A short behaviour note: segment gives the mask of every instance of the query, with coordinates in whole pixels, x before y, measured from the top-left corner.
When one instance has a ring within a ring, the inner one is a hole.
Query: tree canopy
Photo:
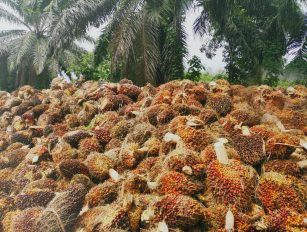
[[[107,75],[115,81],[125,77],[133,80],[140,85],[149,82],[156,84],[161,84],[173,79],[185,77],[184,60],[188,54],[184,24],[186,14],[190,8],[197,7],[201,9],[201,13],[194,24],[194,31],[200,36],[210,36],[211,40],[203,45],[201,49],[208,58],[212,58],[218,48],[224,47],[224,58],[229,81],[234,83],[253,84],[260,84],[273,78],[274,80],[285,71],[285,54],[293,54],[296,61],[306,62],[307,44],[306,40],[307,20],[299,6],[305,1],[288,0],[138,0],[0,0],[6,7],[0,6],[0,18],[19,26],[5,31],[0,29],[0,59],[1,67],[8,67],[7,74],[3,71],[2,75],[14,77],[15,87],[28,83],[32,84],[36,82],[38,77],[53,77],[62,68],[69,71],[73,68],[81,73],[84,66],[84,73],[95,79]],[[92,40],[87,34],[89,26],[98,26],[106,24],[97,43],[94,54],[82,55],[86,52],[74,42],[79,39]]]

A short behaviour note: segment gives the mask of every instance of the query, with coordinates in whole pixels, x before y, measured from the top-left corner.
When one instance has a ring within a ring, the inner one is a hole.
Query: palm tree
[[[59,49],[64,46],[77,36],[83,35],[86,31],[89,25],[108,21],[107,26],[102,35],[96,51],[96,57],[106,53],[110,54],[112,63],[113,71],[120,66],[124,76],[138,77],[138,83],[149,82],[156,84],[164,83],[170,79],[183,76],[183,59],[186,54],[185,33],[183,26],[184,18],[186,10],[191,6],[193,0],[95,0],[78,0],[67,9],[63,11],[61,18],[54,27],[52,36],[53,46],[55,50]],[[61,36],[68,39],[65,41],[61,40]],[[108,47],[107,52],[104,46]]]
[[[226,51],[224,55],[230,79],[235,82],[261,83],[263,75],[267,73],[276,77],[281,71],[284,65],[283,56],[287,50],[287,43],[295,38],[303,38],[300,33],[303,22],[303,15],[296,0],[244,0],[240,1],[228,0],[198,0],[198,5],[203,9],[201,14],[195,23],[194,30],[201,35],[206,33],[210,33],[213,39],[206,45],[202,48],[210,57],[218,47],[224,46]]]
[[[56,75],[60,65],[66,65],[69,60],[74,58],[76,54],[81,54],[84,50],[74,43],[70,43],[66,48],[51,53],[49,46],[49,39],[52,33],[53,25],[55,25],[66,5],[70,1],[50,0],[0,0],[0,19],[7,21],[12,24],[12,29],[8,30],[0,30],[0,59],[6,58],[9,71],[16,73],[15,86],[16,87],[26,84],[34,85],[37,81],[37,77],[44,72],[52,75]]]

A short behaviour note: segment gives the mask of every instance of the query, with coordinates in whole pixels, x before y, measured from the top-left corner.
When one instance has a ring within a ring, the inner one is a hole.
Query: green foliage
[[[201,61],[199,57],[195,56],[194,56],[187,62],[189,66],[186,76],[186,78],[194,81],[199,80],[201,76],[203,70],[204,72],[205,68],[204,66],[203,66]]]
[[[108,59],[103,60],[100,64],[96,66],[94,60],[95,58],[93,53],[92,52],[88,52],[84,54],[83,54],[79,60],[78,58],[75,62],[71,63],[67,70],[69,73],[74,72],[77,76],[82,75],[88,80],[107,80],[109,79],[111,75],[110,60]]]
[[[284,72],[285,77],[290,78],[299,84],[307,85],[307,55],[306,55],[302,58],[298,56],[287,65]]]
[[[277,76],[281,73],[284,63],[282,58],[291,42],[297,38],[303,37],[301,31],[304,26],[303,15],[299,8],[298,3],[294,0],[242,0],[238,1],[230,0],[221,0],[217,1],[209,0],[197,0],[198,4],[203,8],[201,15],[196,21],[194,29],[201,35],[208,34],[212,34],[212,39],[209,43],[204,45],[202,49],[208,57],[212,57],[216,49],[222,46],[225,48],[224,58],[229,79],[232,83],[251,84],[261,84],[263,79],[266,75],[270,77],[270,82],[274,84]]]
[[[42,88],[47,87],[52,77],[55,77],[60,68],[65,68],[69,62],[82,54],[85,51],[80,47],[72,42],[61,48],[54,51],[50,48],[51,36],[55,27],[58,23],[60,14],[65,8],[70,7],[71,0],[60,1],[54,0],[33,0],[29,1],[19,0],[12,1],[0,0],[0,20],[5,20],[12,24],[12,29],[8,30],[0,30],[0,58],[6,59],[9,75],[6,75],[6,82],[16,88],[22,85],[29,84]],[[66,37],[61,37],[61,40],[66,40]],[[5,84],[7,89],[12,87]],[[83,37],[87,40],[87,35]],[[7,71],[4,67],[1,69]],[[9,80],[8,77],[14,77]]]

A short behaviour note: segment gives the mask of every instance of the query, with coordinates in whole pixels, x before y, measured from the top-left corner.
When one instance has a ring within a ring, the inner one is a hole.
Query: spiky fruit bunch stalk
[[[170,226],[174,227],[189,228],[199,223],[203,219],[204,215],[204,207],[197,201],[190,197],[182,195],[167,195],[164,197],[155,204],[155,213],[156,221],[160,222],[164,220]]]
[[[43,211],[40,216],[37,220],[37,224],[38,230],[40,232],[67,231],[71,231],[74,225],[76,219],[79,213],[82,208],[83,202],[86,194],[86,190],[83,185],[74,185],[76,186],[71,186],[68,190],[57,195],[47,206]]]
[[[223,164],[217,160],[210,163],[207,169],[207,175],[209,183],[210,188],[214,196],[217,201],[226,205],[234,205],[241,210],[245,210],[250,208],[253,198],[253,194],[255,190],[257,177],[256,171],[252,167],[244,165],[240,161],[234,160],[230,160],[228,164]]]
[[[172,171],[162,174],[162,175],[159,179],[159,183],[158,192],[161,194],[173,194],[192,195],[197,194],[203,190],[203,186],[201,182],[194,181],[186,176],[185,174],[177,172]]]
[[[256,192],[258,197],[264,206],[268,211],[272,211],[284,207],[294,208],[301,213],[304,209],[304,204],[299,193],[296,188],[297,187],[293,181],[289,178],[282,174],[274,172],[269,172],[263,174],[260,179]]]

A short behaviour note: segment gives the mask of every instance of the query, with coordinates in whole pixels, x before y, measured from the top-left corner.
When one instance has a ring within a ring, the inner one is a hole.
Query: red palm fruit
[[[171,109],[173,108],[169,106],[163,109],[158,111],[156,117],[157,123],[161,125],[162,124],[166,124],[170,122],[173,118],[177,116],[177,112],[173,109]]]
[[[116,200],[118,195],[118,184],[111,181],[105,181],[105,182],[94,187],[90,190],[86,196],[86,204],[87,202],[90,208],[95,207],[107,204],[109,204]]]
[[[107,130],[102,128],[98,128],[94,130],[94,132],[95,136],[100,143],[101,144],[104,146],[109,143],[112,138],[111,137],[109,130]]]
[[[91,138],[86,138],[80,141],[79,145],[80,157],[84,159],[85,158],[92,152],[99,152],[101,151],[101,147],[98,140],[94,137],[89,137]]]
[[[276,115],[280,120],[287,130],[288,129],[303,129],[305,125],[307,125],[307,115],[301,112],[292,110],[284,110],[279,113],[276,114]]]
[[[124,179],[123,186],[124,192],[127,192],[133,194],[144,194],[149,193],[149,189],[147,185],[147,179],[139,175],[134,175],[129,177],[125,180]]]
[[[1,222],[6,214],[7,213],[10,211],[13,211],[15,207],[14,202],[14,201],[13,197],[1,197],[0,200],[0,232],[1,230]]]
[[[115,138],[123,140],[131,130],[132,129],[134,125],[133,121],[123,120],[119,122],[110,130],[111,136],[113,138]]]
[[[99,180],[102,181],[108,178],[109,176],[109,169],[113,168],[114,166],[114,161],[110,158],[99,153],[93,153],[89,155],[85,161],[86,166],[87,166],[91,176],[94,178]]]
[[[190,89],[188,89],[186,90],[189,95],[193,95],[194,98],[202,104],[204,104],[206,101],[208,92],[203,85],[196,85]]]
[[[58,123],[54,125],[53,126],[53,132],[56,136],[61,137],[69,131],[68,127],[66,123]]]
[[[284,94],[278,91],[272,91],[271,93],[266,96],[264,96],[265,102],[265,109],[270,110],[282,110],[284,108],[285,104],[285,98]]]
[[[15,197],[15,204],[18,209],[23,210],[27,208],[38,207],[44,207],[54,198],[55,194],[53,191],[47,190],[32,190],[20,194]]]
[[[204,123],[205,124],[210,124],[216,122],[218,120],[218,116],[216,112],[214,111],[216,110],[210,109],[203,109],[198,116]]]
[[[54,162],[56,163],[60,163],[60,162],[65,160],[70,159],[76,158],[77,155],[75,150],[67,143],[62,140],[60,140],[51,151],[51,155]]]
[[[225,165],[216,160],[210,163],[207,169],[207,176],[210,188],[212,192],[214,197],[217,201],[222,203],[226,205],[234,205],[241,210],[245,210],[250,208],[253,198],[253,194],[255,190],[257,177],[256,171],[250,166],[244,165],[240,161],[234,160],[230,160],[229,164]]]
[[[64,141],[65,141],[71,145],[71,146],[76,148],[81,140],[87,138],[91,136],[89,132],[81,130],[75,130],[77,131],[73,131],[66,133],[63,137]]]
[[[94,184],[89,177],[83,174],[77,174],[75,175],[74,175],[70,182],[71,186],[72,185],[82,184],[86,189],[86,190],[90,190],[94,185]]]
[[[161,141],[158,139],[154,137],[153,137],[149,139],[143,144],[143,146],[142,150],[143,149],[147,156],[158,156],[159,154],[160,147],[161,145]]]
[[[155,134],[156,128],[150,124],[148,123],[140,123],[136,125],[128,136],[128,141],[131,142],[137,143],[141,145],[143,144]]]
[[[25,130],[21,131],[15,133],[11,135],[11,143],[22,143],[26,145],[29,145],[31,143],[31,139],[29,131]]]
[[[86,165],[81,162],[81,161],[74,159],[63,160],[59,165],[59,169],[61,174],[65,177],[69,179],[71,179],[74,175],[79,174],[89,175],[89,171]]]
[[[198,129],[188,126],[183,126],[185,127],[180,127],[177,129],[177,133],[183,141],[187,148],[196,151],[201,151],[212,142],[212,139],[209,133],[204,129]]]
[[[195,181],[190,178],[188,178],[185,174],[173,171],[171,171],[164,174],[159,178],[159,183],[158,192],[163,195],[166,194],[176,194],[189,195],[193,195],[198,193],[202,191],[204,187],[202,183]]]
[[[165,103],[166,104],[171,104],[172,98],[172,92],[168,90],[164,89],[166,90],[162,90],[158,91],[158,92],[154,97],[152,103],[152,105],[156,105]]]
[[[307,214],[305,213],[301,214],[294,210],[295,209],[287,208],[281,208],[281,209],[269,212],[268,220],[269,228],[270,231],[287,232],[293,232],[306,231],[306,220]]]
[[[238,105],[237,108],[239,109],[233,110],[230,114],[230,116],[234,118],[237,122],[237,124],[238,124],[242,123],[243,125],[252,126],[256,125],[260,123],[260,115],[255,112],[251,109],[249,109],[244,105]]]
[[[129,168],[133,168],[137,166],[140,161],[144,158],[144,156],[143,152],[140,152],[139,149],[139,145],[136,143],[129,143],[131,144],[127,144],[123,149],[121,153],[121,157],[122,163],[125,167]]]
[[[0,169],[11,167],[17,167],[24,159],[29,151],[29,149],[25,149],[21,148],[23,149],[17,149],[9,152],[5,152],[1,154],[0,159]]]
[[[212,93],[208,95],[207,105],[218,113],[219,115],[224,116],[226,115],[231,111],[232,107],[232,102],[230,96],[226,94],[218,93]]]
[[[130,231],[135,232],[139,231],[141,222],[141,218],[143,211],[142,207],[140,206],[135,206],[135,205],[129,210],[128,215]]]
[[[3,222],[4,226],[4,231],[9,232],[14,232],[37,231],[37,227],[36,222],[37,218],[41,215],[42,211],[42,208],[30,208],[23,211],[14,211],[7,214]]]
[[[274,129],[270,126],[262,124],[258,125],[256,125],[250,128],[250,132],[256,134],[260,135],[264,140],[267,140],[275,135],[276,135],[276,131],[274,131]]]
[[[119,94],[123,94],[134,100],[134,101],[137,100],[138,97],[141,92],[141,88],[132,84],[120,84],[118,87],[118,92]]]
[[[150,123],[155,126],[158,125],[158,117],[159,113],[165,110],[167,111],[167,107],[169,107],[169,105],[165,104],[158,104],[151,106],[147,108],[145,112],[145,116],[146,116],[149,122]]]
[[[145,158],[143,161],[142,160],[136,168],[137,169],[133,170],[133,173],[138,174],[144,174],[150,171],[150,170],[159,160],[159,158],[157,157],[147,157],[149,158]]]
[[[114,149],[120,148],[122,145],[123,141],[122,141],[119,139],[114,138],[113,140],[112,138],[108,144],[106,144],[105,149],[105,151],[108,151]]]
[[[182,116],[193,115],[197,115],[201,112],[201,108],[193,106],[194,105],[190,105],[182,103],[178,103],[173,105],[173,108],[177,113],[178,114]]]
[[[271,160],[263,164],[263,167],[262,167],[265,172],[277,172],[285,175],[289,175],[293,176],[298,177],[301,175],[301,172],[299,167],[297,163],[291,160]]]
[[[155,204],[155,212],[156,220],[161,221],[165,220],[168,225],[174,227],[189,228],[197,224],[202,221],[204,214],[204,207],[197,201],[190,197],[182,195],[167,195],[164,197]]]
[[[271,158],[276,159],[283,159],[289,157],[291,153],[293,153],[300,142],[298,137],[287,134],[283,134],[281,133],[274,136],[267,140],[266,145],[266,152]]]
[[[302,212],[304,208],[304,204],[296,188],[295,182],[291,179],[282,174],[274,172],[269,172],[263,174],[260,179],[258,187],[256,192],[258,197],[264,206],[268,211],[279,209],[283,207],[295,208],[297,211]]]
[[[205,216],[207,224],[206,230],[212,232],[217,231],[222,232],[226,231],[225,228],[226,215],[229,210],[233,213],[234,217],[234,231],[258,231],[256,228],[259,222],[265,215],[264,210],[260,206],[253,204],[251,210],[244,212],[239,211],[235,207],[231,207],[220,204],[213,203],[210,207],[205,210]],[[265,226],[261,229],[266,229],[266,224]]]
[[[79,123],[78,118],[76,114],[69,114],[65,116],[65,122],[66,122],[68,127],[73,128],[79,126]]]
[[[264,141],[260,135],[255,134],[251,134],[249,135],[237,135],[233,137],[234,146],[239,155],[241,160],[247,164],[252,165],[256,165],[262,162],[266,157],[265,150],[264,151],[265,146]]]

